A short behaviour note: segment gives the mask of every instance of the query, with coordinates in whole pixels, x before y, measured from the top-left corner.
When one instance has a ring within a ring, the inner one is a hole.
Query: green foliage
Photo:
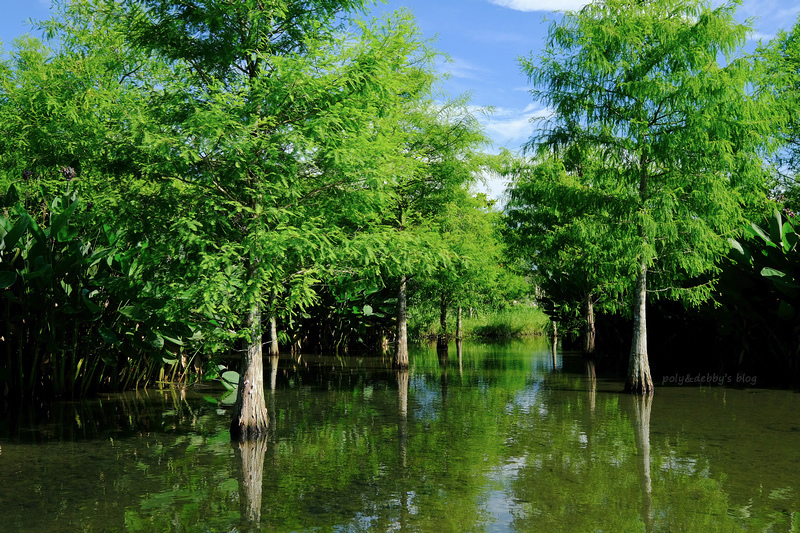
[[[510,306],[498,311],[482,313],[464,319],[464,326],[465,336],[497,339],[502,338],[545,335],[549,328],[550,319],[541,308],[528,305],[519,304]]]
[[[127,304],[121,286],[135,284],[130,258],[113,246],[113,234],[102,235],[92,242],[79,235],[79,229],[71,224],[71,219],[80,208],[80,202],[69,181],[49,204],[42,219],[38,221],[25,209],[13,184],[8,188],[0,217],[0,281],[2,288],[0,315],[9,327],[3,338],[4,349],[0,355],[0,367],[8,382],[7,394],[30,396],[77,396],[100,387],[112,388],[139,382],[154,381],[164,374],[164,364],[176,370],[177,353],[184,344],[186,326],[165,324],[153,307],[159,303],[142,299],[135,305]],[[64,172],[72,176],[73,170],[67,167]]]
[[[613,223],[622,213],[622,206],[603,192],[614,185],[603,170],[596,155],[583,155],[573,146],[564,163],[545,153],[532,163],[505,154],[506,166],[503,172],[511,181],[504,219],[504,234],[511,256],[518,258],[541,291],[540,300],[547,313],[560,323],[563,331],[583,329],[586,325],[585,306],[589,298],[599,312],[614,312],[620,308],[626,290],[635,278],[635,271],[626,255],[636,238],[632,226]]]
[[[762,103],[746,90],[758,73],[747,58],[735,56],[749,28],[734,21],[735,4],[713,8],[701,1],[630,2],[626,0],[595,3],[551,26],[548,47],[540,60],[521,59],[523,69],[538,88],[533,94],[556,111],[553,121],[531,143],[543,149],[559,150],[577,145],[582,153],[589,148],[600,155],[591,178],[601,177],[600,184],[581,183],[595,188],[614,212],[608,223],[634,226],[639,236],[624,256],[633,264],[643,261],[650,271],[653,288],[670,297],[679,297],[689,302],[699,302],[710,296],[710,285],[684,286],[680,281],[714,269],[715,260],[727,250],[726,235],[742,225],[743,206],[754,205],[763,198],[767,182],[762,157],[770,136],[770,117]],[[719,65],[719,57],[727,57],[727,64]]]
[[[784,371],[796,377],[800,372],[800,353],[798,349],[798,338],[797,317],[800,310],[800,235],[797,231],[797,220],[793,217],[788,217],[777,210],[760,225],[754,223],[748,226],[739,239],[733,240],[729,260],[724,266],[716,300],[722,307],[718,319],[724,331],[738,347],[739,364],[766,365],[773,360]]]

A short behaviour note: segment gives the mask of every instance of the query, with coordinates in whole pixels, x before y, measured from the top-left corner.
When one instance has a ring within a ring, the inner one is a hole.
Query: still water
[[[105,396],[93,401],[54,404],[43,416],[9,408],[0,422],[0,531],[394,531],[699,531],[800,531],[800,393],[762,389],[747,383],[707,386],[688,384],[658,387],[651,401],[620,394],[622,383],[597,376],[579,357],[559,354],[555,361],[544,340],[497,345],[465,344],[461,353],[452,345],[447,359],[439,359],[434,346],[411,352],[412,369],[404,374],[385,369],[386,362],[368,358],[282,358],[271,377],[275,389],[267,396],[272,425],[267,440],[243,446],[229,442],[229,409],[215,403],[223,391],[211,388]]]

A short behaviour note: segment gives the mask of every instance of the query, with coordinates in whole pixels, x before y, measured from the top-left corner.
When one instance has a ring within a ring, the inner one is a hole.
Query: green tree
[[[164,217],[165,228],[151,262],[162,264],[170,257],[177,264],[168,277],[194,319],[212,328],[224,338],[241,338],[245,345],[232,433],[247,438],[262,433],[268,422],[263,396],[262,313],[275,313],[269,302],[273,293],[282,294],[284,309],[299,310],[314,299],[313,284],[340,253],[357,232],[353,228],[370,225],[386,200],[384,168],[401,155],[393,129],[402,101],[415,99],[415,93],[404,85],[422,50],[411,21],[405,14],[376,27],[351,24],[350,13],[363,7],[363,1],[306,2],[294,1],[272,3],[211,0],[188,2],[146,1],[125,3],[125,13],[114,12],[116,3],[100,3],[107,12],[129,22],[133,42],[163,64],[170,74],[156,83],[149,79],[138,80],[149,104],[134,111],[120,134],[134,172],[157,190],[173,190],[178,200],[173,212],[139,212],[140,217]]]
[[[743,207],[763,198],[766,185],[762,148],[771,134],[768,115],[748,88],[757,81],[750,60],[735,55],[745,39],[750,26],[734,21],[735,2],[714,8],[707,2],[695,0],[667,0],[647,1],[611,0],[589,4],[579,12],[568,12],[550,27],[547,47],[540,57],[521,58],[521,67],[536,87],[534,96],[553,110],[552,120],[530,143],[544,150],[558,150],[569,145],[590,146],[603,155],[601,171],[611,186],[603,192],[624,211],[614,222],[632,227],[638,237],[623,256],[637,269],[636,284],[631,288],[634,325],[626,390],[647,394],[653,391],[647,351],[646,304],[648,291],[694,304],[710,297],[712,282],[691,284],[688,280],[715,270],[718,258],[730,247],[725,237],[743,226]]]
[[[775,129],[782,146],[776,153],[776,165],[778,177],[774,193],[792,213],[800,212],[800,191],[797,174],[800,163],[800,122],[796,114],[800,97],[800,23],[796,23],[790,32],[780,31],[777,36],[768,43],[759,47],[760,65],[765,69],[759,90],[775,95],[776,99],[774,108],[776,125]]]
[[[448,314],[455,311],[456,317],[455,337],[462,338],[461,318],[463,309],[487,309],[499,306],[524,294],[528,287],[524,280],[506,266],[505,251],[499,233],[500,214],[494,207],[495,202],[481,193],[475,194],[463,188],[444,208],[437,221],[443,243],[453,256],[451,262],[438,268],[433,274],[417,280],[417,305],[422,309],[436,307],[439,324],[439,339],[444,342],[450,335],[447,322]]]
[[[453,254],[448,248],[437,225],[446,212],[446,207],[462,194],[463,190],[477,178],[477,174],[486,164],[485,157],[478,151],[488,142],[476,118],[470,111],[463,97],[444,104],[427,101],[408,110],[407,119],[404,124],[408,136],[402,150],[405,156],[403,166],[393,168],[396,184],[393,191],[393,207],[383,222],[393,244],[390,248],[391,259],[387,258],[385,270],[388,275],[399,279],[396,331],[396,349],[393,364],[399,368],[407,368],[409,364],[407,342],[407,283],[409,278],[422,274],[430,275],[438,269],[450,267]]]
[[[602,311],[617,311],[625,290],[635,276],[621,259],[635,236],[630,234],[629,226],[612,223],[617,217],[624,214],[617,211],[619,203],[611,201],[604,192],[615,185],[604,180],[608,175],[599,167],[597,158],[577,157],[577,150],[573,150],[566,163],[544,153],[534,162],[518,158],[508,158],[505,173],[511,180],[505,212],[505,235],[511,254],[524,261],[542,292],[545,306],[552,318],[560,322],[564,331],[580,329],[584,332],[583,353],[591,356],[595,349],[595,309]]]

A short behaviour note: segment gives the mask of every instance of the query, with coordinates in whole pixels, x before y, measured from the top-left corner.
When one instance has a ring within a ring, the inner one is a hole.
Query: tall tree
[[[407,346],[407,285],[409,276],[433,273],[444,266],[449,266],[453,257],[437,226],[448,205],[462,194],[466,187],[475,181],[477,174],[487,162],[479,150],[488,142],[477,120],[468,107],[464,97],[442,104],[428,101],[409,109],[404,125],[408,134],[402,150],[405,157],[403,166],[392,169],[396,178],[393,199],[393,208],[385,219],[386,230],[393,236],[394,245],[390,247],[392,258],[386,269],[388,274],[400,278],[398,292],[396,349],[393,365],[399,368],[407,368],[409,364]]]
[[[734,20],[736,2],[714,7],[702,0],[608,0],[591,3],[578,12],[569,12],[550,26],[547,47],[540,57],[522,58],[521,66],[535,86],[534,96],[553,110],[553,117],[531,141],[531,146],[558,152],[566,145],[588,145],[601,153],[608,187],[602,192],[627,209],[615,222],[633,227],[638,238],[624,256],[637,269],[636,283],[631,289],[634,324],[626,389],[640,394],[653,392],[647,349],[646,304],[648,291],[694,303],[710,297],[712,283],[686,283],[695,276],[715,270],[718,258],[729,247],[726,237],[742,226],[742,206],[762,198],[766,184],[762,150],[770,135],[768,117],[748,87],[756,81],[750,60],[736,56],[750,28]]]
[[[800,102],[800,22],[796,22],[790,32],[780,31],[777,36],[768,43],[759,47],[760,64],[765,70],[761,85],[758,90],[776,95],[774,111],[775,128],[781,142],[781,147],[776,153],[777,180],[775,194],[792,213],[800,212],[800,181],[797,174],[800,169],[800,123],[796,111]]]
[[[135,42],[170,67],[170,78],[158,86],[142,81],[151,103],[131,119],[136,169],[150,181],[179,187],[183,204],[172,228],[173,256],[195,265],[194,284],[184,280],[180,296],[192,303],[193,311],[223,334],[230,331],[244,341],[242,370],[231,429],[233,435],[248,439],[263,433],[268,421],[263,394],[262,319],[273,293],[284,293],[283,307],[293,311],[314,299],[312,285],[358,226],[369,225],[386,200],[384,168],[401,155],[393,129],[402,101],[416,98],[415,90],[404,85],[423,49],[406,14],[376,27],[349,24],[351,13],[366,5],[363,0],[309,1],[289,0],[280,2],[205,0],[187,2],[144,0],[124,4]]]
[[[508,157],[504,173],[511,179],[505,211],[505,235],[511,255],[525,261],[543,294],[544,306],[553,319],[561,323],[563,330],[582,329],[584,334],[583,351],[588,357],[594,353],[596,334],[594,324],[595,310],[615,311],[634,273],[623,259],[626,255],[626,249],[634,239],[629,226],[613,223],[621,212],[619,202],[613,201],[603,192],[614,185],[603,180],[608,177],[598,166],[598,157],[578,156],[579,150],[573,149],[563,162],[543,153],[534,161]]]

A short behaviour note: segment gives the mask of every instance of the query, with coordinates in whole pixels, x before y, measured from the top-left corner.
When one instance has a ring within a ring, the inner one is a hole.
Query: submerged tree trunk
[[[636,287],[634,311],[634,329],[629,361],[628,375],[625,387],[626,392],[641,394],[653,394],[654,387],[650,372],[647,348],[646,313],[646,295],[647,285],[646,276],[647,268],[644,259],[641,264]]]
[[[254,439],[265,433],[268,426],[268,416],[264,394],[264,381],[261,331],[261,316],[260,303],[256,300],[248,316],[247,325],[250,335],[243,358],[240,372],[237,399],[234,405],[233,418],[231,424],[231,437],[235,439],[244,440]]]
[[[409,374],[408,370],[401,370],[397,372],[398,392],[398,406],[399,410],[398,421],[398,437],[399,453],[402,467],[405,467],[407,462],[407,452],[408,430],[407,426],[408,404]]]
[[[397,315],[397,334],[395,355],[393,364],[394,368],[405,369],[409,367],[407,332],[406,286],[406,275],[401,276],[400,286],[398,292]]]
[[[585,318],[585,325],[586,329],[585,334],[583,350],[583,355],[589,357],[593,356],[595,351],[595,342],[596,334],[593,303],[593,296],[590,292],[586,297]]]
[[[596,403],[597,380],[596,375],[595,361],[593,358],[589,358],[584,362],[586,363],[588,387],[589,391],[589,401],[590,411],[593,415],[595,411]]]
[[[463,377],[463,340],[459,338],[456,341],[456,347],[459,369],[459,375]]]

